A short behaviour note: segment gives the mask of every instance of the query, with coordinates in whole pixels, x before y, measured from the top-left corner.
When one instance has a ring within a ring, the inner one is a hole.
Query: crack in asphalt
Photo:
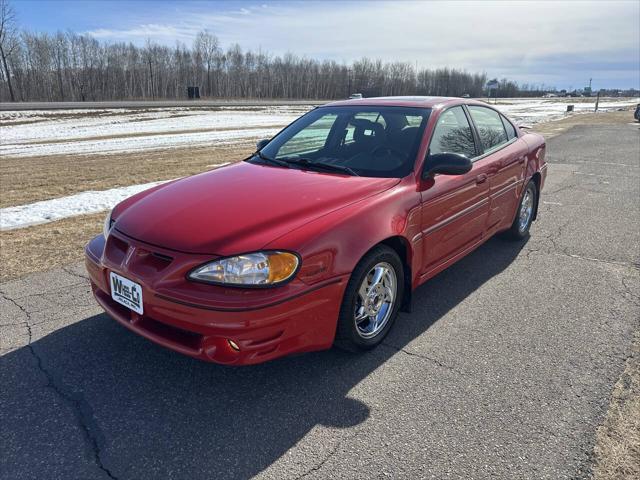
[[[631,301],[634,305],[639,306],[640,306],[640,295],[635,293],[631,290],[631,286],[627,284],[627,278],[623,276],[621,279],[621,282],[625,290],[625,294],[629,297],[631,297]]]
[[[561,192],[573,189],[580,186],[579,184],[570,184],[559,187],[555,190],[551,191],[552,190],[546,191],[544,192],[545,196],[554,195]]]
[[[85,282],[77,282],[79,283],[74,283],[67,285],[62,286],[58,288],[48,290],[47,292],[36,293],[14,297],[18,300],[34,297],[55,296],[56,293],[68,291],[71,287],[88,286]]]
[[[559,255],[565,256],[578,259],[592,262],[603,263],[611,265],[622,266],[635,269],[640,271],[640,266],[633,263],[613,260],[607,260],[593,257],[589,257],[563,252],[559,253],[554,251],[554,254]]]
[[[62,270],[69,275],[84,279],[84,280],[89,281],[90,279],[87,275],[83,275],[79,273],[69,270],[69,267],[61,267]]]
[[[331,450],[320,463],[314,466],[302,474],[295,478],[295,480],[299,480],[320,470],[338,451],[345,441],[355,439],[360,433],[360,429],[352,435],[339,441]]]
[[[593,257],[589,257],[576,254],[568,253],[563,249],[559,249],[559,251],[553,251],[555,248],[549,250],[532,248],[524,248],[522,249],[525,253],[528,260],[531,254],[538,253],[554,255],[572,258],[592,262],[602,263],[610,265],[626,267],[636,270],[640,270],[640,265],[634,263],[614,260],[609,260]],[[629,294],[638,297],[632,293]]]
[[[436,359],[420,353],[412,352],[401,347],[391,344],[387,342],[384,342],[379,345],[385,346],[394,350],[405,354],[409,356],[416,357],[421,359],[426,360],[438,366],[449,370],[459,375],[464,376],[468,376],[468,374],[458,370],[451,366],[443,363]]]
[[[612,265],[628,267],[633,269],[640,270],[640,264],[622,261],[601,259],[599,258],[584,256],[568,252],[568,247],[561,247],[558,243],[559,239],[562,235],[566,227],[571,224],[571,220],[569,220],[564,223],[555,227],[555,231],[549,233],[542,231],[540,233],[542,238],[551,243],[551,248],[546,250],[543,248],[522,248],[526,253],[527,260],[529,259],[531,254],[540,252],[573,258],[588,261],[608,264]]]
[[[555,233],[550,233],[544,238],[552,243],[553,248],[556,252],[560,252],[563,254],[567,255],[566,250],[560,247],[557,242],[562,235],[564,228],[568,226],[571,222],[570,220],[561,225],[557,226]]]
[[[32,343],[33,337],[31,318],[31,313],[23,306],[5,293],[0,290],[0,297],[16,306],[25,316],[25,320],[19,324],[26,328],[28,335],[28,342],[26,346],[33,358],[35,359],[38,370],[45,376],[47,383],[45,386],[51,389],[71,406],[87,442],[91,448],[97,467],[107,475],[111,479],[117,480],[117,478],[104,464],[101,457],[101,450],[104,443],[104,437],[93,416],[93,410],[82,394],[75,394],[65,390],[61,381],[56,379],[55,373],[46,368],[42,358],[35,349]]]
[[[20,322],[16,323],[0,323],[0,327],[18,326],[25,326],[25,322]]]

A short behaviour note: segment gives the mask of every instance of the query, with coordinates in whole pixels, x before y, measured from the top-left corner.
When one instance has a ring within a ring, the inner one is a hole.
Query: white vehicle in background
[[[354,93],[349,96],[349,99],[362,99],[363,97],[364,96],[360,93]]]

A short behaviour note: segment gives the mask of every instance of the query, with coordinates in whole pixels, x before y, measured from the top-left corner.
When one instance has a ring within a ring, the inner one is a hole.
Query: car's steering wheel
[[[388,145],[379,145],[373,149],[371,153],[372,157],[378,157],[382,156],[381,153],[384,153],[392,157],[398,159],[398,164],[402,164],[407,158],[407,154],[404,152],[398,149]],[[394,155],[389,155],[390,154],[396,154]]]

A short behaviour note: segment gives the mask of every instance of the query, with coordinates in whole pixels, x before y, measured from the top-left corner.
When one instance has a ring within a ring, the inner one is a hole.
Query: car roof
[[[427,96],[391,96],[387,97],[376,97],[357,99],[340,100],[326,104],[325,106],[394,106],[410,107],[431,108],[437,109],[459,104],[467,104],[488,105],[484,102],[473,100],[467,98],[453,97]]]

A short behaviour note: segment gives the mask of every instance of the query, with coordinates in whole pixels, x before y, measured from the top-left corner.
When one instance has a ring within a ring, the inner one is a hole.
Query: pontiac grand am
[[[325,349],[333,345],[356,351],[378,346],[395,323],[399,310],[409,308],[414,289],[498,233],[519,241],[529,234],[546,176],[545,143],[541,135],[523,132],[509,119],[485,103],[468,99],[432,97],[389,97],[339,101],[311,110],[272,138],[258,143],[257,151],[242,162],[158,186],[124,200],[107,215],[103,232],[86,246],[86,263],[95,297],[108,314],[129,329],[165,347],[203,360],[237,365],[258,363],[293,353]]]

